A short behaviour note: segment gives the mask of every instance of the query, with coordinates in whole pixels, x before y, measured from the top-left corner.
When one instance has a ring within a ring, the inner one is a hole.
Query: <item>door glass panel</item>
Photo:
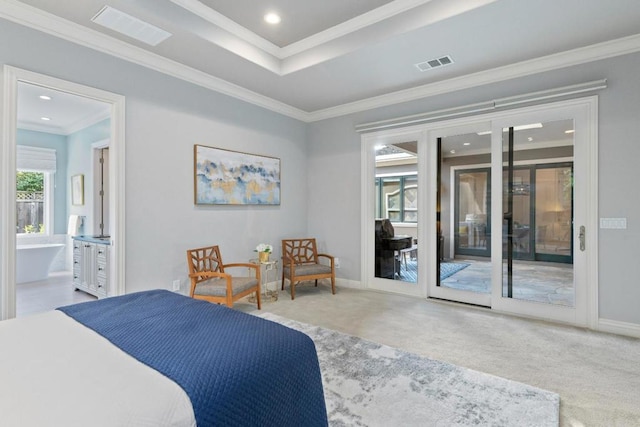
[[[417,250],[418,193],[417,155],[417,141],[397,143],[376,147],[376,191],[375,248],[374,277],[413,283],[417,283],[418,271]]]
[[[532,204],[531,195],[531,176],[532,170],[528,167],[514,167],[513,174],[513,240],[512,244],[513,248],[513,256],[517,259],[533,259],[531,224]],[[507,206],[508,201],[506,196],[509,191],[503,191],[503,206]],[[508,183],[508,170],[503,171],[503,183]]]
[[[561,120],[547,123],[532,123],[503,130],[503,259],[503,297],[573,307],[575,302],[573,272],[573,143],[573,120]]]
[[[438,173],[440,178],[438,211],[440,220],[438,276],[438,286],[454,289],[489,294],[491,289],[490,228],[491,194],[491,175],[489,166],[491,161],[491,133],[481,132],[444,137],[440,139],[439,162]]]

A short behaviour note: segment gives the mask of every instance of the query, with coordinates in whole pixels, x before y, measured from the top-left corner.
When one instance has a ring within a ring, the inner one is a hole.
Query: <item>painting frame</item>
[[[71,199],[72,205],[76,206],[80,206],[84,205],[84,174],[78,174],[71,177]]]
[[[280,206],[281,178],[280,158],[213,147],[198,144],[194,144],[194,205],[253,205]]]

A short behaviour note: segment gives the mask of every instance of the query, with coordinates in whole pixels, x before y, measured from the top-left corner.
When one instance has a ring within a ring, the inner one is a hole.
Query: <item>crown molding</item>
[[[434,0],[396,0],[391,2],[344,22],[336,25],[292,44],[280,48],[278,57],[284,59],[322,45],[344,36],[355,32],[361,29],[385,20],[414,8],[433,1]]]
[[[171,2],[196,15],[212,24],[217,26],[237,37],[247,42],[273,56],[282,60],[281,52],[281,48],[244,27],[197,0],[170,0]]]
[[[411,88],[315,111],[308,114],[308,121],[313,122],[407,102],[456,91],[554,70],[613,57],[634,53],[640,51],[640,33],[631,36],[528,60],[463,76]]]
[[[305,111],[192,68],[61,18],[15,0],[3,0],[0,4],[0,17],[54,36],[122,59],[272,111],[305,122],[313,122],[407,102],[469,88],[581,64],[640,51],[640,34],[516,63],[463,76],[411,88],[311,112]]]
[[[196,15],[214,25],[251,44],[255,47],[280,60],[314,48],[387,19],[433,0],[396,0],[320,32],[283,47],[278,46],[244,27],[197,0],[170,0],[171,2]]]
[[[69,135],[84,129],[88,127],[98,123],[111,117],[111,112],[108,108],[104,111],[102,111],[77,121],[64,129],[67,135]]]
[[[111,112],[108,110],[99,112],[91,116],[82,119],[66,127],[45,125],[36,123],[17,122],[17,128],[23,130],[27,130],[58,135],[67,136],[77,132],[100,122],[106,119],[110,118]]]
[[[0,4],[0,18],[31,28],[82,46],[90,48],[189,82],[298,120],[305,121],[308,113],[302,110],[216,77],[124,42],[56,16],[47,12],[15,0],[3,0]]]

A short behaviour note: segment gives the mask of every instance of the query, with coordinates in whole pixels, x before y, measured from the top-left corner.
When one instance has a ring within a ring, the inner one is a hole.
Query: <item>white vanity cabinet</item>
[[[73,241],[73,285],[75,289],[80,290],[101,298],[112,295],[109,288],[109,255],[110,245],[108,239],[103,239],[80,236],[76,236]]]

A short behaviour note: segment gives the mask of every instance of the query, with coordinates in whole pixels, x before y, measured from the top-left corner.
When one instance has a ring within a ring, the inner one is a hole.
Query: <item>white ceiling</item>
[[[110,105],[102,102],[75,95],[21,82],[18,85],[17,118],[18,128],[63,135],[68,135],[108,118],[110,114]],[[41,96],[46,96],[51,99],[42,99]],[[47,117],[49,120],[42,119]]]
[[[470,78],[476,76],[473,84],[488,83],[493,78],[507,78],[587,61],[593,55],[605,58],[610,47],[617,54],[640,50],[640,0],[442,0],[270,0],[266,2],[251,0],[89,0],[63,1],[41,0],[3,0],[0,5],[0,17],[31,26],[97,49],[107,41],[117,43],[111,51],[124,58],[303,120],[316,120],[472,85]],[[91,18],[106,4],[172,33],[171,37],[154,48],[91,22]],[[453,64],[421,73],[413,64],[445,55],[452,56]],[[262,16],[271,10],[282,14],[282,22],[275,28],[262,23]]]

